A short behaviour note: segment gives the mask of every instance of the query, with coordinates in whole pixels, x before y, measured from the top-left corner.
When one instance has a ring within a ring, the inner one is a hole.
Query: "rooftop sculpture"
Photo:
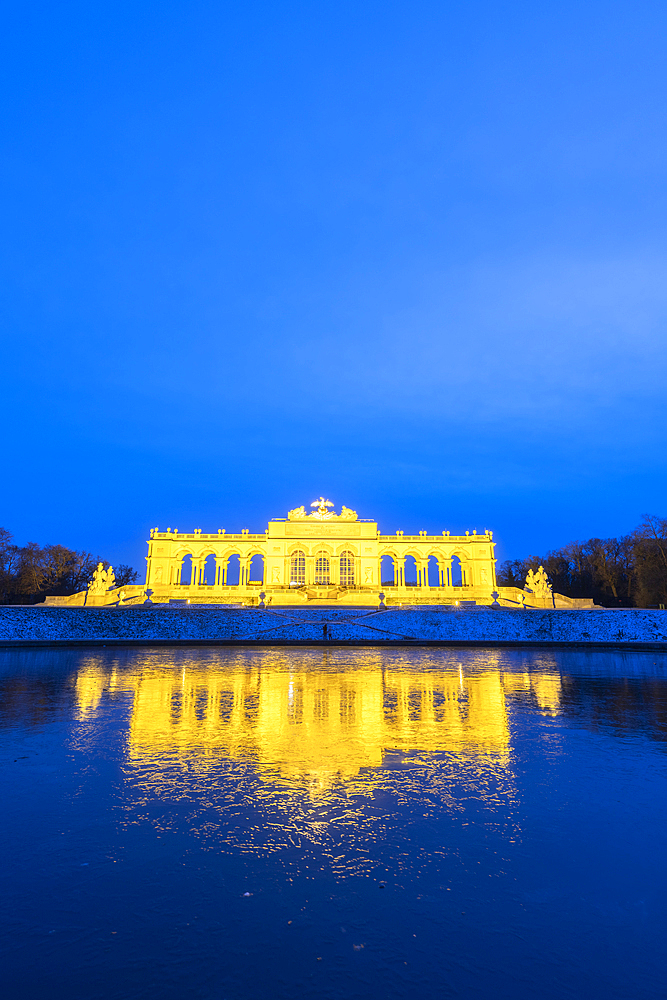
[[[288,516],[288,521],[313,520],[341,520],[354,521],[358,519],[357,513],[344,505],[341,508],[341,514],[336,514],[331,508],[335,507],[331,501],[323,497],[320,497],[309,505],[313,508],[317,508],[312,513],[308,514],[304,505],[289,511]]]

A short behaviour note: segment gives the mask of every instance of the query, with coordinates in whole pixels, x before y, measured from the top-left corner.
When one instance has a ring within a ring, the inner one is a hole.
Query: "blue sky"
[[[58,542],[142,567],[149,526],[262,531],[267,519],[324,493],[392,531],[494,529],[501,557],[541,552],[575,538],[626,533],[646,510],[665,516],[667,337],[666,7],[658,3],[290,3],[29,3],[7,10],[0,46],[3,452],[8,487],[2,490],[0,520],[20,541]]]

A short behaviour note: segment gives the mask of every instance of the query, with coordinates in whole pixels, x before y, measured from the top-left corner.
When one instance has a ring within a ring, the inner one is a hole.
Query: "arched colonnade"
[[[465,552],[457,551],[447,553],[410,551],[400,553],[394,550],[388,549],[381,552],[379,579],[383,587],[403,588],[408,587],[467,587],[473,585],[473,568]]]
[[[264,552],[257,550],[244,553],[238,551],[229,551],[219,555],[212,551],[195,552],[188,548],[172,555],[168,578],[152,582],[165,583],[171,586],[215,587],[244,586],[256,584],[266,585]],[[291,588],[309,585],[353,587],[357,585],[361,575],[358,555],[348,547],[337,553],[332,547],[317,547],[317,551],[304,550],[303,546],[297,546],[287,554],[284,579]]]
[[[406,588],[413,587],[466,587],[472,585],[471,567],[464,551],[446,554],[412,552],[398,553],[390,548],[379,552],[377,573],[365,573],[367,579],[362,579],[361,556],[349,544],[343,548],[320,545],[313,548],[297,545],[287,554],[283,579],[289,587],[314,586],[336,586],[350,589],[365,586]],[[266,585],[264,552],[258,549],[247,551],[229,550],[220,555],[213,550],[196,551],[185,548],[171,556],[168,579],[164,579],[162,571],[158,582],[172,586],[215,587]]]
[[[212,550],[197,553],[188,548],[174,554],[170,560],[169,579],[163,581],[171,586],[216,587],[259,585],[264,584],[264,553],[259,550],[242,551],[232,550],[219,554]],[[161,583],[162,579],[154,582]]]

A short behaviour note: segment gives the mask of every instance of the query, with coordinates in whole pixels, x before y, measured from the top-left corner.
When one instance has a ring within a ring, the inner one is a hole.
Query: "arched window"
[[[290,581],[290,585],[302,586],[305,585],[305,552],[298,550],[293,553],[291,558]]]
[[[350,587],[354,586],[354,554],[350,551],[343,551],[340,556],[340,585],[344,587]]]
[[[324,551],[317,554],[315,561],[315,585],[329,585],[330,581],[330,564],[328,556]]]

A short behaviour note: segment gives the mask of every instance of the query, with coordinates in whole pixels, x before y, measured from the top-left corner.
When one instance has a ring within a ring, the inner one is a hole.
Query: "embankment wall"
[[[141,605],[101,608],[0,606],[0,646],[9,647],[36,645],[209,645],[298,644],[354,645],[377,644],[484,645],[593,645],[667,648],[667,612],[647,610],[573,610],[541,609],[515,610],[510,608],[421,606],[391,608],[387,610],[315,607],[273,610],[197,605],[176,607],[170,606]]]

